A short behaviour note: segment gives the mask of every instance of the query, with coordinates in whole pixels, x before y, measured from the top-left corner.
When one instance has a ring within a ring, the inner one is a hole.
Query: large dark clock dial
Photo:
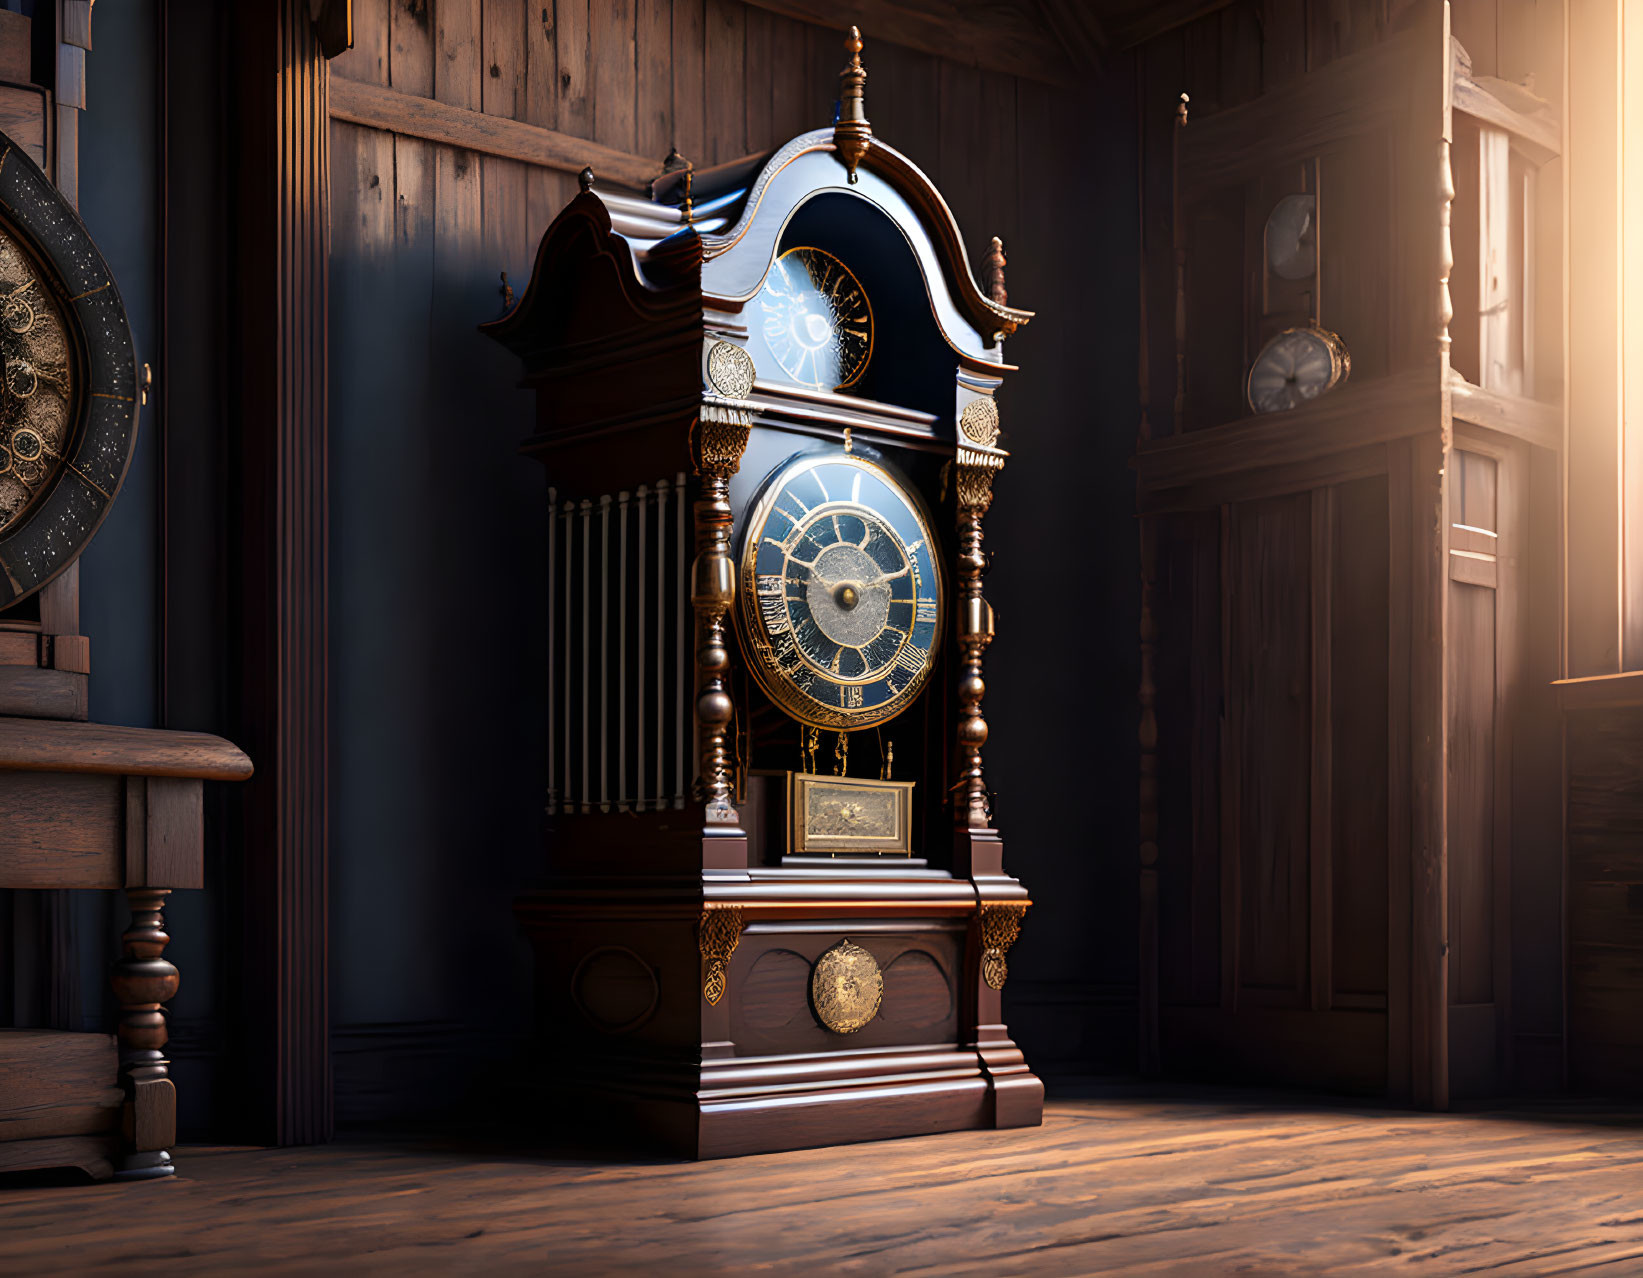
[[[857,279],[839,259],[819,248],[795,247],[781,254],[772,267],[759,296],[766,345],[784,372],[795,381],[818,390],[846,389],[860,379],[868,364],[873,344],[873,314],[869,299]]]
[[[747,524],[742,561],[741,621],[753,652],[752,669],[768,696],[795,718],[815,727],[853,729],[879,724],[903,710],[919,692],[931,672],[941,632],[943,595],[929,524],[916,496],[883,467],[860,456],[831,452],[794,459],[767,484]]]
[[[141,393],[132,338],[117,288],[104,261],[71,206],[19,148],[0,133],[0,608],[34,593],[70,565],[89,542],[119,490],[133,453]]]

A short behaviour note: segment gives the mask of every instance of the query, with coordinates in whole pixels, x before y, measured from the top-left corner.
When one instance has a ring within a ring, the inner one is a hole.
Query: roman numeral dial
[[[839,259],[821,249],[800,246],[786,251],[774,263],[758,298],[766,344],[783,371],[796,382],[820,390],[846,389],[860,379],[870,359],[873,343],[873,315],[870,301],[857,279]]]
[[[928,521],[916,495],[884,467],[861,457],[833,451],[790,460],[764,487],[744,532],[740,615],[755,674],[768,696],[797,720],[813,726],[855,729],[883,722],[906,708],[930,676],[940,638],[944,600]]]

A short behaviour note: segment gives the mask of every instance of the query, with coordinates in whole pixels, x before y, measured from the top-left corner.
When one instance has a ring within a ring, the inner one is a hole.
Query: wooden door
[[[1389,920],[1388,802],[1391,632],[1388,479],[1372,474],[1334,485],[1227,504],[1216,528],[1202,518],[1179,522],[1164,562],[1171,622],[1194,636],[1189,669],[1165,670],[1159,691],[1161,715],[1187,749],[1171,749],[1162,781],[1193,791],[1193,819],[1161,830],[1165,846],[1191,853],[1167,858],[1161,871],[1161,1041],[1165,1069],[1374,1092],[1387,1088]]]
[[[1459,436],[1450,461],[1446,651],[1447,714],[1448,1012],[1450,1095],[1486,1095],[1499,1091],[1507,1080],[1509,1025],[1512,756],[1508,692],[1517,677],[1525,619],[1518,577],[1521,551],[1512,541],[1524,531],[1521,449],[1480,434]]]

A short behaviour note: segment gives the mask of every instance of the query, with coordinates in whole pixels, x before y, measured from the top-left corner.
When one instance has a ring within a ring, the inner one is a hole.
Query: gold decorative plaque
[[[839,942],[821,955],[813,967],[811,981],[811,997],[816,1017],[827,1029],[840,1034],[855,1032],[867,1025],[878,1013],[883,996],[883,977],[877,962],[868,951],[846,939]]]
[[[709,349],[707,360],[709,381],[717,393],[731,399],[745,399],[753,388],[755,369],[753,361],[746,351],[730,342],[718,340]]]
[[[789,855],[852,855],[911,856],[911,794],[915,783],[797,773],[788,773],[788,805],[790,817]]]
[[[991,397],[984,396],[973,400],[965,407],[960,417],[959,425],[964,436],[974,443],[989,447],[996,445],[1000,433],[998,408]]]

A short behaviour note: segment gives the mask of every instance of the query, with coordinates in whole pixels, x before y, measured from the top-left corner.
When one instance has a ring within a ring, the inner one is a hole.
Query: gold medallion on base
[[[828,1029],[836,1033],[852,1033],[866,1026],[877,1015],[883,995],[883,977],[877,962],[869,952],[848,940],[842,940],[821,955],[813,967],[811,981],[811,997],[816,1017]]]

